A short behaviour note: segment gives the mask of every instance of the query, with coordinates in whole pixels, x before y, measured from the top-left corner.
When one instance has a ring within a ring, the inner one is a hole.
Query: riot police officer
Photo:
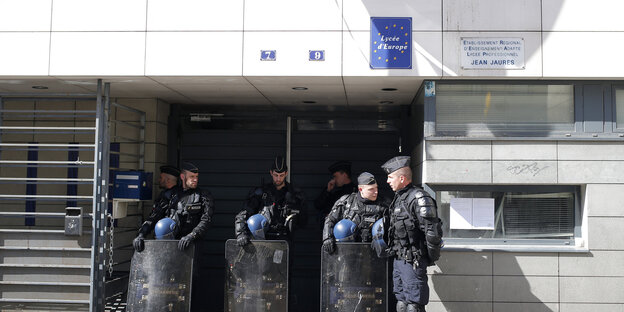
[[[284,157],[278,156],[274,160],[269,172],[272,178],[272,183],[267,183],[250,191],[244,204],[244,209],[239,212],[235,218],[235,233],[238,245],[243,246],[249,243],[251,235],[247,225],[247,220],[252,216],[259,213],[266,218],[268,228],[264,230],[266,239],[275,240],[291,240],[293,231],[296,226],[305,223],[304,200],[304,196],[302,192],[286,181],[288,170]]]
[[[179,169],[173,166],[166,165],[160,167],[159,186],[162,190],[154,202],[151,214],[147,218],[145,222],[141,225],[138,236],[134,239],[133,244],[134,249],[138,252],[141,252],[144,248],[144,237],[148,235],[152,231],[159,220],[165,217],[171,205],[175,204],[177,201],[177,196],[180,189],[178,178],[180,175]]]
[[[427,267],[439,259],[442,242],[442,235],[441,222],[437,214],[437,208],[435,200],[424,190],[413,185],[409,156],[398,156],[389,160],[381,166],[388,175],[387,182],[396,194],[389,208],[389,226],[388,234],[390,254],[394,256],[393,266],[393,291],[398,302],[396,308],[397,312],[424,312],[429,300],[429,288],[427,282]]]
[[[371,228],[374,222],[381,218],[388,205],[384,199],[378,196],[378,186],[374,176],[371,173],[365,172],[358,176],[358,191],[341,197],[336,202],[325,220],[323,232],[323,250],[328,253],[333,253],[335,246],[335,238],[333,229],[337,222],[343,219],[352,220],[357,226],[357,231],[355,234],[354,241],[369,242],[372,240]]]
[[[338,199],[345,195],[347,195],[357,191],[356,185],[351,181],[351,163],[347,161],[338,161],[329,166],[328,169],[332,177],[328,182],[326,186],[315,200],[314,205],[319,212],[321,224],[324,224],[324,219],[331,210]]]
[[[180,177],[182,182],[182,189],[179,195],[179,199],[175,208],[172,218],[179,226],[179,231],[176,237],[180,239],[178,247],[181,251],[189,247],[191,243],[204,234],[208,228],[214,211],[214,200],[211,194],[207,190],[203,190],[198,187],[198,181],[199,169],[192,163],[186,162],[182,165]]]

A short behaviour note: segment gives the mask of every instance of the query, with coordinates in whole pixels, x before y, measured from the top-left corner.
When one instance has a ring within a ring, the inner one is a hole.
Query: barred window
[[[615,109],[616,119],[615,121],[616,125],[616,129],[620,130],[624,130],[624,89],[616,89],[615,92]]]
[[[493,186],[446,186],[435,188],[439,212],[443,222],[445,240],[477,240],[481,243],[494,244],[536,243],[570,245],[578,233],[577,220],[580,220],[577,199],[578,189],[572,186]],[[486,200],[491,206],[486,205],[480,209],[492,209],[487,212],[474,212],[482,214],[482,218],[492,218],[491,226],[471,228],[469,222],[458,223],[454,218],[461,218],[451,203],[461,200],[470,202],[471,199]]]

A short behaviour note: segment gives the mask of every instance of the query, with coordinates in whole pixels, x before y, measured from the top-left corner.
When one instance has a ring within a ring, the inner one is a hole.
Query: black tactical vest
[[[419,219],[417,215],[417,207],[412,207],[417,205],[415,193],[421,191],[410,184],[403,189],[398,191],[390,207],[390,227],[389,234],[390,246],[396,253],[398,258],[412,263],[415,259],[419,260],[427,255],[425,235],[421,229]]]
[[[177,204],[177,209],[174,210],[174,216],[169,216],[179,224],[179,237],[184,236],[190,233],[200,223],[202,215],[210,204],[211,199],[206,195],[202,193],[200,189],[194,189],[181,192],[179,200]]]
[[[357,225],[360,232],[359,237],[362,242],[370,242],[372,239],[371,229],[374,222],[381,218],[385,207],[381,204],[381,200],[379,197],[377,201],[371,201],[363,199],[356,192],[347,196],[344,200],[344,208],[342,216],[343,219],[348,219],[352,221]]]

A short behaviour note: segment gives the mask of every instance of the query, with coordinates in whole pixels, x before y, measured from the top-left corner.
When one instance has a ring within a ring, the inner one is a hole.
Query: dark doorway
[[[380,118],[377,114],[341,117],[313,116],[295,116],[291,120],[290,146],[287,142],[287,114],[255,114],[249,115],[233,113],[214,114],[209,121],[205,118],[191,122],[190,113],[194,107],[177,110],[179,125],[169,125],[177,128],[176,138],[170,138],[170,162],[174,164],[178,160],[194,162],[200,169],[199,185],[213,194],[216,207],[212,226],[198,248],[200,252],[196,265],[200,271],[201,280],[194,285],[194,311],[224,311],[224,251],[225,241],[234,237],[234,217],[242,209],[244,200],[251,189],[271,180],[268,172],[272,159],[277,155],[285,155],[289,145],[291,154],[290,177],[291,183],[305,192],[308,223],[305,228],[298,230],[295,237],[294,260],[290,272],[291,311],[318,311],[320,298],[320,253],[322,232],[318,214],[314,206],[314,200],[326,186],[330,176],[327,167],[337,160],[348,160],[352,162],[353,180],[363,171],[369,171],[377,177],[380,193],[386,196],[392,196],[380,167],[383,162],[399,153],[401,139],[400,118],[384,116]]]

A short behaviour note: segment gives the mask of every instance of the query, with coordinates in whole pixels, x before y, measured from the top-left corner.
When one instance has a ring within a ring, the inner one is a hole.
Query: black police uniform
[[[359,192],[342,196],[336,203],[326,218],[323,231],[323,241],[334,238],[333,233],[333,228],[337,222],[343,219],[347,219],[352,221],[356,224],[359,231],[356,235],[354,241],[371,242],[372,238],[371,232],[373,223],[382,217],[385,209],[387,208],[388,204],[385,200],[379,197],[374,201],[368,199],[362,198]]]
[[[306,221],[306,214],[304,210],[305,197],[301,191],[290,183],[284,181],[284,186],[278,190],[272,181],[252,189],[245,200],[243,209],[234,217],[235,233],[238,246],[248,245],[252,236],[246,221],[252,216],[259,213],[263,215],[268,221],[268,227],[264,233],[266,240],[286,240],[288,244],[288,267],[292,267],[295,244],[292,244],[294,231],[297,226],[303,226]],[[271,257],[270,263],[265,263],[266,254],[275,250],[263,244],[253,246],[253,254],[246,251],[239,254],[243,258],[247,256],[252,257],[254,263],[247,263],[237,260],[231,270],[236,271],[245,271],[247,281],[241,284],[242,288],[253,287],[255,278],[258,274],[268,277],[263,283],[271,284],[287,275],[289,280],[285,286],[288,290],[292,275],[285,273],[281,260],[277,261]],[[288,171],[284,157],[276,156],[270,170],[277,173],[283,173]],[[293,305],[296,300],[294,291],[288,291],[290,298],[289,305]],[[269,299],[261,305],[270,304]],[[252,301],[254,298],[246,298]],[[281,297],[275,300],[281,301]],[[281,245],[277,243],[273,246]]]
[[[168,216],[169,209],[177,204],[179,194],[183,189],[178,185],[177,185],[169,189],[162,191],[154,202],[151,214],[149,215],[139,229],[139,233],[146,237],[153,230],[156,224],[159,220]]]
[[[149,234],[155,227],[157,222],[168,215],[169,208],[174,206],[177,202],[178,198],[178,193],[182,190],[178,184],[168,189],[161,191],[155,201],[152,207],[152,211],[140,227],[139,231],[139,235],[133,242],[135,250],[142,251],[144,247],[143,238]],[[180,171],[175,167],[166,165],[160,167],[161,173],[165,173],[179,178]]]
[[[269,222],[269,228],[265,234],[267,239],[284,239],[289,240],[295,225],[299,225],[305,223],[305,214],[303,210],[303,206],[305,199],[303,193],[286,181],[285,186],[278,190],[273,183],[267,183],[260,187],[253,189],[248,195],[244,205],[244,209],[238,213],[235,219],[235,234],[237,239],[241,239],[241,243],[246,243],[245,238],[249,239],[251,235],[246,223],[247,219],[252,215],[260,213],[266,217]]]
[[[335,202],[343,196],[350,194],[357,191],[357,185],[353,182],[346,184],[339,187],[335,186],[330,192],[325,187],[316,199],[314,203],[316,208],[319,212],[321,216],[321,219],[324,219],[334,206]],[[333,164],[328,167],[329,172],[332,174],[338,171],[344,171],[350,174],[351,168],[350,162],[340,161]]]
[[[393,282],[393,291],[398,301],[397,312],[410,311],[425,311],[424,306],[429,302],[429,292],[427,272],[427,266],[432,265],[439,258],[442,241],[442,235],[441,222],[437,214],[436,202],[425,190],[410,184],[395,192],[395,196],[389,208],[389,226],[388,235],[390,252],[394,255]],[[409,166],[409,156],[398,156],[385,163],[382,167],[387,175],[403,167]]]
[[[208,228],[211,221],[214,210],[214,200],[209,191],[203,190],[199,188],[183,190],[179,193],[179,199],[176,206],[176,209],[171,211],[173,220],[179,225],[179,231],[176,239],[190,236],[193,240],[203,235]]]
[[[174,220],[177,226],[177,230],[175,234],[175,238],[180,240],[178,246],[181,251],[188,248],[192,242],[201,237],[206,231],[210,224],[214,210],[214,200],[211,194],[206,190],[196,187],[196,188],[183,189],[178,192],[178,199],[175,205],[171,205],[166,215]],[[199,169],[192,163],[186,162],[182,164],[182,169],[193,173],[198,173]]]
[[[357,226],[358,232],[355,234],[354,241],[371,242],[372,238],[372,226],[378,219],[382,218],[384,213],[388,206],[388,202],[380,196],[374,201],[362,197],[358,191],[351,194],[342,196],[335,204],[325,220],[323,231],[323,248],[326,252],[333,253],[334,241],[333,229],[336,223],[343,219],[347,219],[353,221]],[[363,172],[358,178],[358,185],[374,185],[376,182],[373,175],[367,172]]]

